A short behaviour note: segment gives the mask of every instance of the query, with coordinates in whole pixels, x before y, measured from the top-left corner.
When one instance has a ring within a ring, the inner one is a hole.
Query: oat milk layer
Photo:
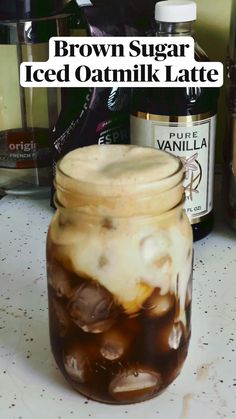
[[[169,154],[150,148],[118,145],[84,147],[70,153],[59,163],[56,178],[57,194],[60,210],[55,215],[50,228],[50,239],[55,251],[54,257],[62,264],[81,277],[96,280],[112,294],[116,302],[122,306],[128,314],[135,314],[144,305],[155,289],[159,289],[162,296],[173,294],[179,299],[180,305],[179,320],[185,323],[185,306],[188,282],[191,275],[192,263],[192,230],[180,204],[183,192],[182,183],[182,173],[179,160]]]

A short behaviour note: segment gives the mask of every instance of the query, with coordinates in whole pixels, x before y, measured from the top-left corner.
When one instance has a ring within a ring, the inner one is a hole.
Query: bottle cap
[[[164,1],[161,1],[156,4],[155,11],[155,21],[176,23],[179,22],[186,22],[195,21],[197,17],[197,7],[195,1],[181,0],[168,0]]]
[[[26,20],[50,16],[56,14],[62,10],[70,0],[0,0],[0,19],[3,20],[15,21],[22,20]]]

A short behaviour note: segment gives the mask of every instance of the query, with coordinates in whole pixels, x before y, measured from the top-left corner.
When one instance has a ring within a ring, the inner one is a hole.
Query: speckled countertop
[[[188,357],[181,375],[162,395],[150,401],[139,404],[119,407],[95,403],[80,396],[69,387],[55,366],[50,350],[48,333],[47,302],[45,267],[45,243],[47,228],[53,213],[46,199],[4,197],[0,202],[0,259],[1,263],[0,288],[0,419],[82,419],[86,418],[107,419],[124,419],[128,418],[143,419],[206,419],[236,419],[236,235],[221,220],[222,211],[218,209],[216,228],[211,235],[195,245],[194,281],[192,325],[192,337]]]

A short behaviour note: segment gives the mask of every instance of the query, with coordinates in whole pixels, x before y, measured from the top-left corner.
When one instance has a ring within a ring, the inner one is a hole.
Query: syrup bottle
[[[198,240],[209,234],[213,227],[213,191],[215,144],[216,118],[217,109],[218,89],[201,87],[159,88],[133,88],[131,110],[131,144],[155,147],[174,154],[180,158],[185,170],[185,179],[184,183],[186,196],[184,208],[192,225],[194,240]],[[156,30],[156,36],[194,36],[193,26],[197,13],[196,3],[192,1],[168,1],[157,2],[155,10]],[[203,50],[195,42],[195,60],[200,61],[209,61]]]

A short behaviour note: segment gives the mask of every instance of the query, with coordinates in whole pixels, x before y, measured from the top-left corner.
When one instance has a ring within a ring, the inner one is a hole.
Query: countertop
[[[0,202],[0,259],[1,263],[0,288],[0,419],[82,419],[86,418],[107,419],[125,419],[129,418],[142,419],[209,419],[236,419],[236,232],[231,231],[224,222],[221,208],[217,208],[217,219],[214,231],[205,239],[195,244],[194,277],[192,321],[192,336],[188,356],[181,374],[174,383],[158,397],[146,402],[125,406],[114,406],[97,403],[80,396],[69,387],[55,365],[50,349],[48,327],[47,298],[45,266],[45,243],[48,226],[53,212],[49,206],[48,199],[38,199],[18,197],[4,197]]]

